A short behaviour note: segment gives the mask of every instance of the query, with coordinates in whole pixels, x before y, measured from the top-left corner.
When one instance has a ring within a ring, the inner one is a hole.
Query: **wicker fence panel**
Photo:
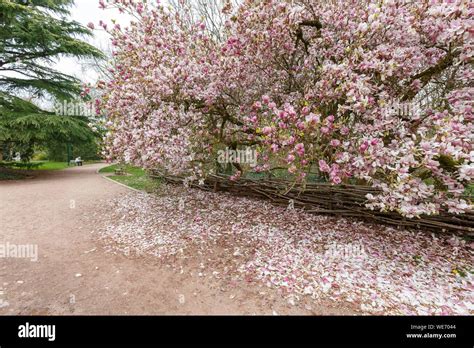
[[[209,175],[202,186],[192,182],[190,186],[203,190],[216,192],[221,191],[226,191],[239,196],[269,200],[273,205],[287,206],[291,205],[297,208],[301,208],[308,212],[318,214],[328,214],[347,217],[353,217],[396,226],[402,228],[408,228],[428,230],[441,233],[460,233],[470,237],[474,236],[474,212],[456,215],[444,211],[437,215],[429,216],[425,215],[418,218],[406,218],[395,212],[383,212],[367,209],[364,205],[368,193],[376,194],[378,190],[369,186],[355,185],[340,185],[336,186],[326,183],[307,183],[303,185],[280,179],[263,179],[257,180],[241,178],[237,181],[232,181],[222,175]],[[184,179],[178,176],[167,175],[156,169],[150,172],[151,176],[173,184],[182,184]]]

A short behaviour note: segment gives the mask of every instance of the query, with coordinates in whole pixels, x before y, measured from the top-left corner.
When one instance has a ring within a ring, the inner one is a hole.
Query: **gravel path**
[[[0,181],[0,248],[0,287],[0,314],[46,315],[51,314],[339,314],[353,314],[357,312],[348,304],[320,304],[316,307],[303,303],[299,306],[293,306],[277,291],[242,282],[224,283],[218,280],[205,280],[184,270],[177,272],[176,268],[155,257],[125,255],[106,251],[108,246],[93,233],[104,221],[103,210],[112,199],[130,194],[130,190],[101,177],[96,171],[106,164],[96,164],[50,172],[39,172],[35,178],[18,181]],[[29,257],[12,257],[19,246],[31,245]],[[37,245],[38,257],[35,263],[34,250]]]

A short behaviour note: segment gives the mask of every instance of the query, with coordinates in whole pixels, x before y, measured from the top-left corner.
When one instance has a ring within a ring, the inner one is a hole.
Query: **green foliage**
[[[84,161],[91,160],[100,160],[100,149],[95,138],[81,142],[72,143],[72,157],[74,158],[80,156]],[[52,141],[45,146],[47,159],[54,161],[67,161],[67,146],[65,142]]]
[[[21,169],[31,170],[33,169],[37,169],[43,164],[40,162],[0,162],[0,167],[8,168]]]
[[[471,197],[473,200],[474,198],[474,184],[470,184],[466,187],[465,194],[465,195]]]
[[[22,90],[33,92],[35,96],[52,95],[61,99],[67,99],[72,98],[80,92],[80,83],[76,78],[56,71],[48,66],[59,56],[70,56],[82,58],[93,57],[102,58],[102,53],[94,47],[76,37],[91,35],[91,31],[75,21],[67,20],[69,12],[68,8],[73,4],[73,0],[5,0],[1,0],[0,5],[0,58],[0,66],[2,73],[7,71],[17,73],[18,77],[1,75],[0,80],[1,88],[10,92]]]
[[[48,160],[48,154],[45,150],[41,150],[39,151],[35,151],[34,155],[32,156],[32,160],[35,161],[44,161]]]
[[[37,162],[41,165],[36,169],[43,170],[57,170],[64,169],[69,167],[67,162],[62,162],[48,161],[44,161],[42,162]]]
[[[94,135],[92,131],[88,126],[88,119],[85,117],[66,117],[41,111],[31,112],[15,109],[2,105],[1,92],[0,94],[0,113],[2,116],[0,120],[0,140],[4,142],[37,143],[41,144],[51,140],[76,142],[83,141],[89,141],[93,139]]]
[[[0,165],[0,180],[16,180],[23,179],[27,177],[27,174],[23,173],[22,172],[18,170],[13,170],[5,167],[1,167]]]
[[[114,173],[116,169],[117,169],[121,166],[117,164],[114,164],[100,169],[99,172],[99,173],[103,174],[108,173]]]
[[[27,158],[32,155],[32,147],[36,144],[44,144],[52,141],[77,143],[93,141],[94,134],[88,126],[87,117],[64,117],[41,109],[29,101],[18,97],[25,94],[35,97],[48,97],[58,100],[72,100],[81,92],[81,85],[78,79],[55,70],[51,66],[57,58],[64,56],[83,58],[102,58],[103,54],[99,50],[83,41],[79,37],[91,35],[91,31],[77,22],[68,19],[69,7],[73,4],[73,0],[0,0],[0,148],[10,143],[14,143],[16,148],[22,147],[22,158]]]

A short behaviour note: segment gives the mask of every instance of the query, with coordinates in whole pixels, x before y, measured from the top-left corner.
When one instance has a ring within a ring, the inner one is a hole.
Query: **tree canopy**
[[[93,46],[85,42],[81,38],[92,34],[90,30],[79,23],[69,19],[69,9],[74,0],[0,0],[0,142],[18,143],[24,146],[47,142],[53,139],[57,141],[80,141],[89,140],[94,136],[87,125],[87,117],[65,117],[42,109],[31,102],[31,98],[49,98],[53,100],[72,100],[80,94],[82,89],[81,83],[77,78],[56,70],[52,67],[56,59],[63,57],[90,58],[102,58],[103,54]]]
[[[222,25],[218,37],[205,20],[191,16],[189,11],[176,10],[142,1],[113,0],[102,3],[131,12],[138,20],[128,28],[110,27],[116,60],[113,79],[105,85],[102,106],[109,116],[110,131],[107,139],[109,155],[145,167],[161,167],[175,174],[185,175],[190,179],[200,179],[218,170],[218,152],[225,148],[241,150],[250,145],[258,154],[258,166],[250,167],[235,162],[232,179],[237,180],[247,170],[264,172],[283,167],[297,180],[304,181],[313,170],[332,184],[363,183],[379,188],[381,195],[367,195],[367,207],[384,211],[395,210],[408,217],[438,213],[442,208],[458,214],[473,208],[462,194],[474,177],[473,150],[474,124],[472,110],[473,42],[472,27],[473,7],[464,1],[448,2],[386,0],[382,1],[345,0],[335,1],[303,0],[294,1],[248,0],[233,6],[231,1],[223,1],[219,11]],[[403,113],[403,102],[412,110]]]

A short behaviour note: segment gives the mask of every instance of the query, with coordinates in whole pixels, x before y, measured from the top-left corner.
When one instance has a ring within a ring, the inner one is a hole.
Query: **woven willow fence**
[[[326,183],[308,183],[304,186],[289,181],[278,179],[240,179],[234,182],[222,175],[209,175],[202,186],[195,183],[190,184],[191,187],[213,192],[224,191],[240,196],[268,200],[275,205],[288,206],[292,205],[296,208],[302,208],[309,213],[322,214],[328,214],[347,217],[353,217],[396,226],[400,228],[408,228],[421,229],[449,233],[457,232],[470,236],[474,236],[474,212],[456,215],[445,212],[432,216],[423,216],[419,218],[406,218],[395,212],[387,212],[373,211],[363,207],[368,193],[377,194],[378,190],[368,186],[354,185],[340,185],[336,186]],[[151,171],[150,176],[172,184],[183,184],[183,178],[178,176],[166,175],[156,169]]]

